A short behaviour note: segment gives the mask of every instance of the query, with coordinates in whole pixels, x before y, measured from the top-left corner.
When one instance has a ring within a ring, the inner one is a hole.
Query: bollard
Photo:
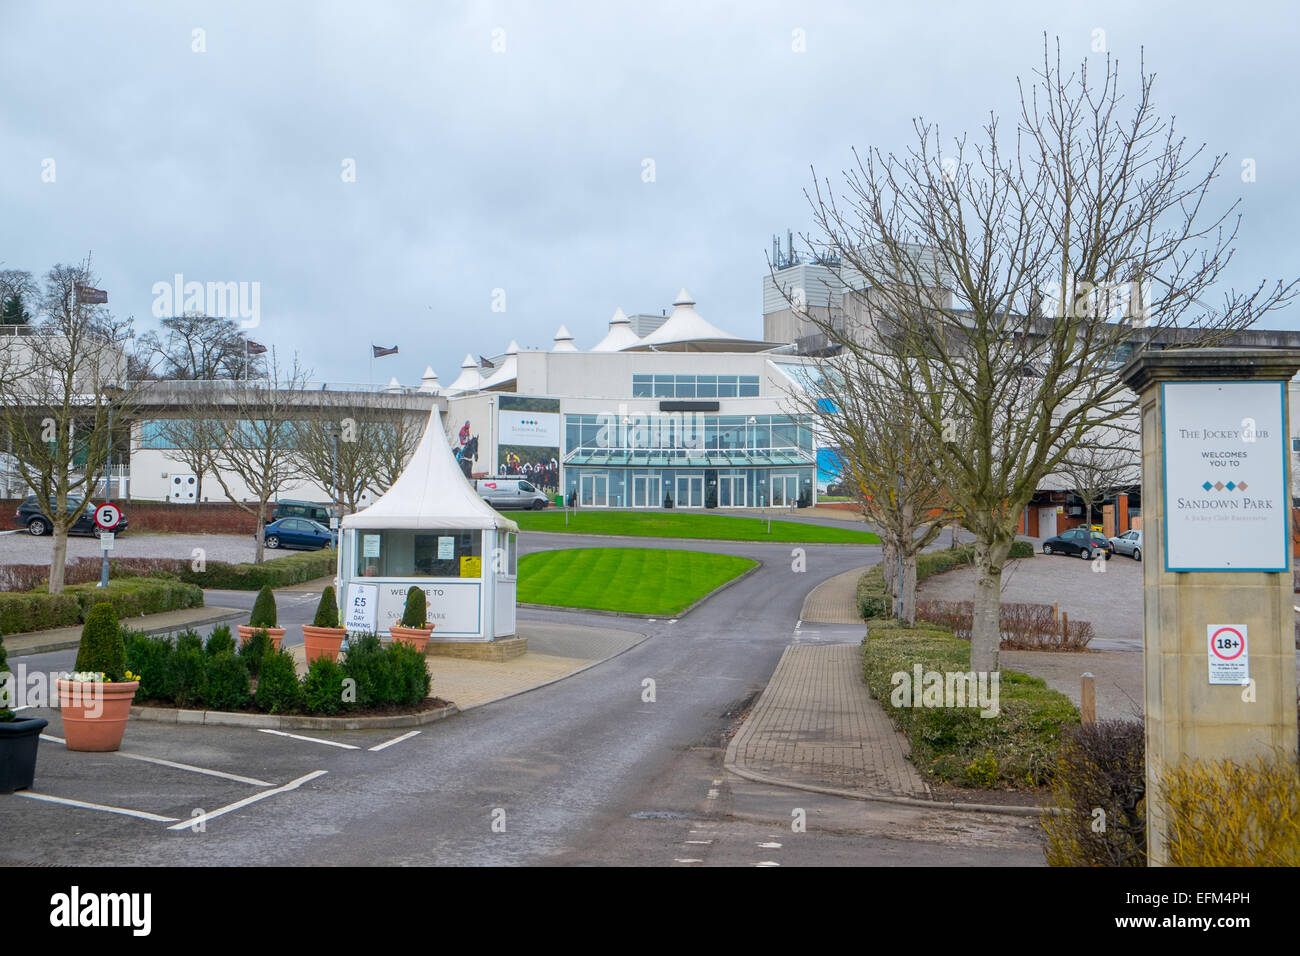
[[[1083,673],[1081,684],[1081,704],[1080,709],[1082,725],[1091,725],[1096,723],[1096,712],[1095,679],[1092,673]]]

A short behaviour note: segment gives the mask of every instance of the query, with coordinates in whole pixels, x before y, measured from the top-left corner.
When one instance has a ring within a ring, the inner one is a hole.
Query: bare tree
[[[331,492],[335,507],[343,514],[353,513],[360,508],[362,496],[369,490],[386,490],[395,476],[389,477],[389,468],[396,465],[398,474],[414,449],[406,450],[400,412],[396,407],[386,408],[382,401],[377,405],[371,404],[340,408],[333,417],[303,419],[295,425],[295,454],[304,473]],[[388,420],[399,415],[399,421]]]
[[[395,420],[378,423],[376,432],[380,453],[373,479],[373,486],[381,493],[386,492],[402,473],[413,454],[424,433],[427,416],[423,414],[401,416]]]
[[[131,320],[116,320],[96,299],[96,280],[89,258],[76,265],[57,265],[48,272],[41,302],[42,317],[28,334],[0,339],[0,431],[8,441],[16,470],[35,493],[49,519],[54,537],[49,583],[49,593],[60,593],[64,586],[68,534],[106,471],[115,431],[122,426],[135,392],[126,379],[125,350],[131,338]]]
[[[1119,490],[1140,482],[1140,454],[1137,448],[1122,444],[1111,444],[1104,439],[1098,443],[1083,443],[1071,450],[1057,469],[1057,473],[1068,480],[1073,491],[1082,500],[1086,524],[1091,524],[1094,509]]]
[[[942,454],[926,431],[915,429],[907,409],[911,398],[868,367],[859,367],[849,351],[809,368],[798,388],[787,390],[794,413],[809,420],[818,434],[818,444],[835,449],[843,469],[843,481],[854,490],[860,508],[882,541],[882,571],[888,594],[894,599],[893,614],[909,625],[916,623],[917,554],[938,538],[943,528],[952,520],[943,468],[937,466]]]
[[[272,353],[265,378],[231,383],[228,388],[232,400],[216,423],[218,434],[215,475],[227,498],[247,513],[253,514],[257,520],[255,563],[264,561],[264,532],[267,503],[286,485],[300,480],[299,464],[293,450],[296,420],[303,414],[305,385],[310,373],[299,365],[296,355],[289,367],[282,366]],[[233,494],[229,478],[236,478],[247,488],[251,501]]]
[[[215,472],[224,430],[220,418],[213,418],[213,406],[197,393],[192,401],[186,404],[181,417],[156,420],[157,434],[167,446],[168,457],[179,462],[193,472],[196,478],[195,503],[203,502],[203,484],[205,475]]]
[[[242,337],[238,323],[231,319],[195,313],[186,314],[162,319],[163,335],[150,331],[140,337],[140,350],[150,356],[150,365],[155,367],[158,375],[164,379],[209,381],[247,378],[259,374],[259,362],[247,353],[247,341]]]
[[[1207,346],[1294,298],[1296,280],[1224,292],[1217,311],[1200,303],[1225,275],[1239,222],[1236,202],[1222,213],[1207,212],[1209,192],[1226,159],[1188,146],[1152,106],[1153,77],[1140,65],[1137,93],[1130,103],[1121,98],[1118,65],[1108,57],[1099,78],[1085,65],[1068,75],[1045,42],[1042,67],[1028,90],[1022,84],[1017,128],[1009,138],[992,116],[978,137],[945,142],[936,126],[916,120],[916,142],[901,156],[875,149],[856,155],[839,194],[816,176],[809,198],[820,235],[840,258],[854,312],[841,329],[819,322],[821,332],[914,398],[915,425],[939,442],[954,503],[975,540],[977,570],[971,664],[978,672],[998,669],[1000,582],[1021,512],[1042,482],[1093,429],[1117,422],[1132,411],[1136,398],[1114,374],[1120,364],[1159,337],[1166,347]]]

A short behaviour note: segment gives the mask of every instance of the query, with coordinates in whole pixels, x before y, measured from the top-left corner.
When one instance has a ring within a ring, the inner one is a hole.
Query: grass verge
[[[767,519],[699,513],[602,511],[580,510],[570,512],[567,527],[563,511],[555,510],[510,514],[522,530],[597,535],[619,535],[687,539],[701,539],[795,543],[827,543],[878,544],[880,539],[872,533],[842,528],[777,520],[768,523]]]
[[[749,558],[681,550],[625,548],[581,548],[533,553],[519,559],[518,601],[526,603],[654,615],[677,614],[708,593],[758,564]]]
[[[918,663],[923,674],[937,672],[943,674],[969,673],[970,645],[943,629],[928,625],[905,628],[890,622],[872,622],[863,643],[863,675],[872,696],[878,699],[898,729],[909,737],[914,765],[939,781],[958,786],[984,788],[1039,788],[1048,783],[1063,729],[1080,723],[1077,710],[1066,696],[1049,688],[1043,680],[1003,668],[998,676],[996,716],[983,717],[978,706],[908,706],[900,692],[904,682],[894,676],[904,674],[910,687]]]

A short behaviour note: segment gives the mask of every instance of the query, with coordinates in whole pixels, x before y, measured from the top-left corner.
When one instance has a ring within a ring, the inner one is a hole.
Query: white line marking
[[[761,861],[754,865],[757,867],[778,867],[781,865],[777,862],[773,861]]]
[[[690,840],[684,841],[685,844],[692,845],[711,845],[713,841],[710,839],[708,840]]]
[[[707,798],[711,800],[716,799],[720,792],[716,789],[710,789],[707,794]]]
[[[44,734],[40,734],[40,739],[56,743],[65,743],[65,739],[60,737]]]
[[[236,802],[174,825],[167,828],[171,830],[178,830],[187,829],[266,798],[297,789],[301,785],[326,774],[326,770],[318,770],[305,775],[284,785],[252,795]]]
[[[118,751],[116,755],[120,757],[146,762],[168,767],[217,777],[255,786],[268,787],[274,786],[272,782],[242,776],[217,770],[208,769],[149,756]]]
[[[422,733],[421,731],[415,730],[369,748],[370,752],[381,751],[395,744],[411,738]]]
[[[30,709],[35,705],[26,705],[10,709],[15,713],[28,709]]]
[[[782,848],[782,844],[778,842],[765,842],[756,844],[759,848],[772,849],[777,849]]]
[[[259,732],[275,735],[298,740],[317,743],[336,747],[344,749],[360,749],[358,746],[316,738],[304,736],[276,730],[264,728],[259,728]]]
[[[678,863],[687,864],[699,863],[704,862],[700,859],[694,858],[675,858],[674,862]]]
[[[26,791],[18,791],[16,795],[31,799],[85,809],[95,810],[129,816],[157,822],[169,823],[174,822],[177,818],[163,816],[146,812],[98,804]]]

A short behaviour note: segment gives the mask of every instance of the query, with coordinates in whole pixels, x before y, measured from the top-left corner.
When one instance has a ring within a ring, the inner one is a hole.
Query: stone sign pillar
[[[1144,638],[1148,857],[1152,866],[1167,863],[1166,812],[1155,785],[1160,768],[1186,760],[1247,759],[1280,751],[1295,759],[1297,743],[1295,620],[1291,554],[1290,431],[1287,384],[1300,368],[1300,350],[1190,349],[1144,352],[1123,368],[1120,378],[1139,395],[1142,435]]]

